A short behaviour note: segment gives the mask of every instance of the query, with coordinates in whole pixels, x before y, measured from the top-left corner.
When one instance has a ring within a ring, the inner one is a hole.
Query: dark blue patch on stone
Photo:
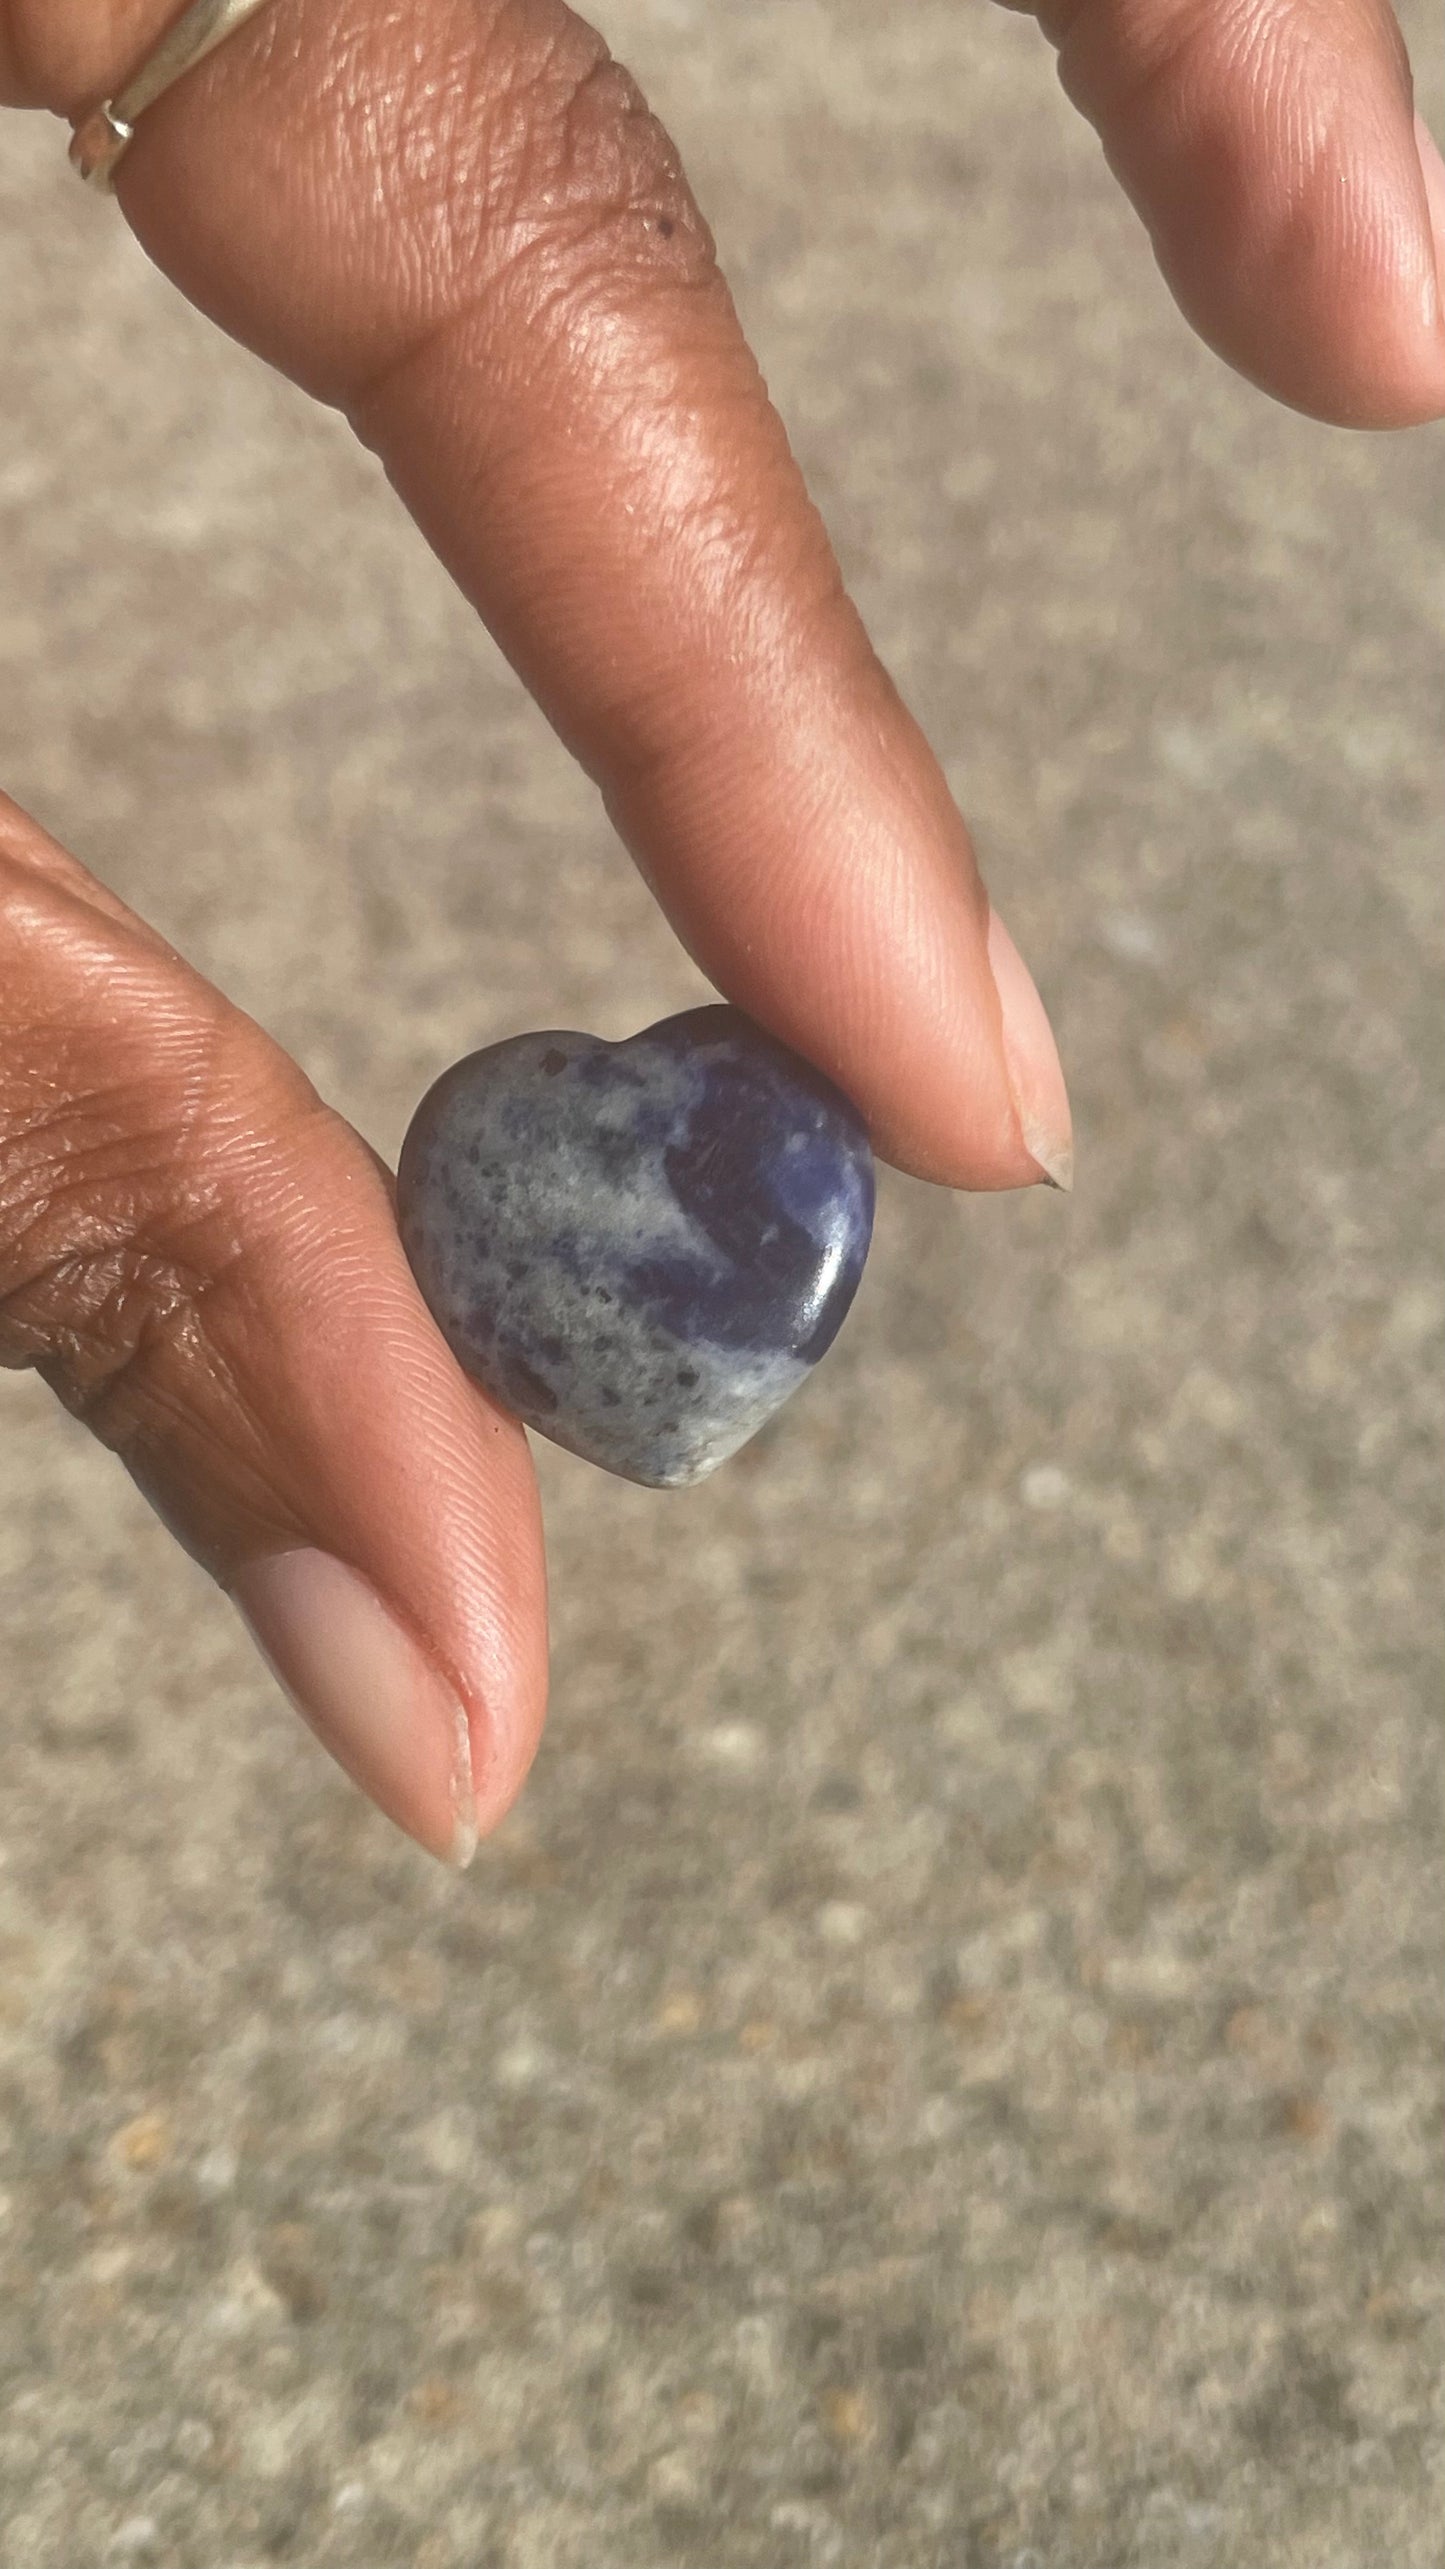
[[[828,1080],[733,1009],[713,1005],[676,1016],[618,1046],[556,1030],[516,1038],[468,1057],[441,1077],[418,1108],[402,1151],[397,1192],[402,1238],[425,1297],[460,1362],[507,1406],[554,1440],[627,1477],[658,1486],[698,1480],[752,1435],[830,1346],[855,1294],[870,1240],[874,1195],[873,1163],[862,1119]]]

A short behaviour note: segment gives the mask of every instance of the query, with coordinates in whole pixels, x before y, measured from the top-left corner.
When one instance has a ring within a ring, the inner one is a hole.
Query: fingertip
[[[498,1827],[521,1789],[534,1752],[542,1714],[517,1720],[518,1707],[465,1699],[403,1617],[358,1570],[317,1548],[300,1546],[244,1563],[230,1581],[230,1595],[259,1652],[291,1704],[333,1758],[384,1815],[427,1851],[460,1872],[469,1867],[481,1837]]]
[[[963,1192],[1001,1193],[1044,1185],[1068,1193],[1075,1175],[1072,1117],[1064,1071],[1050,1018],[1032,976],[1004,922],[985,900],[982,919],[970,918],[963,950],[954,949],[947,979],[949,1006],[934,1029],[933,1040],[904,1056],[905,1078],[897,1077],[902,1047],[874,1036],[858,1057],[864,1085],[853,1079],[852,1090],[869,1118],[878,1155],[907,1173]]]
[[[303,1546],[250,1561],[235,1572],[230,1592],[254,1642],[291,1703],[333,1757],[386,1816],[436,1857],[461,1869],[472,1859],[478,1835],[469,1721],[463,1702],[395,1611],[356,1570],[318,1549]]]
[[[317,1737],[376,1805],[428,1851],[461,1870],[521,1792],[544,1723],[547,1683],[546,1585],[539,1498],[525,1431],[466,1380],[423,1306],[394,1227],[389,1185],[368,1161],[342,1196],[322,1137],[313,1137],[305,1216],[288,1225],[257,1279],[274,1322],[265,1339],[272,1352],[264,1393],[273,1422],[272,1469],[283,1475],[297,1541],[279,1552],[249,1530],[224,1544],[221,1576],[273,1672]],[[358,1147],[343,1127],[336,1140],[350,1162]],[[318,1285],[316,1252],[324,1245],[325,1283]]]
[[[1123,14],[1103,5],[1078,9],[1062,38],[1058,65],[1065,90],[1098,129],[1111,165],[1143,217],[1167,282],[1192,326],[1227,363],[1283,403],[1332,425],[1394,429],[1424,423],[1445,412],[1445,345],[1441,277],[1445,186],[1432,141],[1413,109],[1408,59],[1393,16],[1350,0],[1276,0],[1241,17],[1194,0],[1155,0]]]
[[[1043,1182],[1065,1192],[1072,1190],[1074,1171],[1072,1118],[1063,1070],[1050,1020],[1032,977],[1003,921],[991,910],[987,934],[989,963],[999,995],[1005,1063],[1023,1143]]]
[[[1445,161],[1423,116],[1417,109],[1414,114],[1414,135],[1424,188],[1434,259],[1433,285],[1426,291],[1426,321],[1439,338],[1445,330]]]

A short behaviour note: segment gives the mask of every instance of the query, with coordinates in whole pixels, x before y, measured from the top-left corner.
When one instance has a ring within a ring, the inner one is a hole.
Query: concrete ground
[[[659,1499],[542,1452],[556,1592],[556,1709],[526,1801],[466,1880],[449,1879],[372,1815],[281,1706],[223,1603],[32,1380],[4,1380],[0,1561],[0,2556],[22,2569],[814,2569],[1439,2569],[1441,2315],[1438,1402],[1445,432],[1357,440],[1274,410],[1191,342],[1030,26],[917,0],[899,34],[868,0],[613,0],[605,24],[683,141],[774,385],[879,643],[945,757],[1060,1028],[1080,1126],[1077,1196],[965,1201],[894,1180],[859,1307],[820,1377],[745,1457],[695,1494]],[[344,432],[211,334],[68,176],[58,129],[0,124],[0,329],[5,351],[0,778],[291,1045],[325,1090],[389,1151],[431,1074],[465,1047],[538,1021],[624,1032],[698,991],[580,782]]]

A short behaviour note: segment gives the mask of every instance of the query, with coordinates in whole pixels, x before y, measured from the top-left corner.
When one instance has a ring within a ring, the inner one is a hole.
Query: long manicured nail
[[[1427,321],[1438,325],[1442,296],[1445,292],[1445,161],[1425,121],[1417,111],[1414,118],[1416,146],[1424,183],[1434,243],[1437,276],[1434,304],[1427,312]]]
[[[991,911],[987,939],[989,959],[1000,1001],[1006,1066],[1025,1145],[1045,1182],[1065,1191],[1072,1187],[1074,1160],[1071,1112],[1056,1043],[1043,1005],[1030,974],[1001,919]]]
[[[431,1852],[460,1868],[469,1862],[478,1838],[465,1707],[362,1576],[320,1550],[302,1548],[251,1562],[232,1581],[231,1594],[267,1663],[296,1708],[346,1772],[393,1821]]]

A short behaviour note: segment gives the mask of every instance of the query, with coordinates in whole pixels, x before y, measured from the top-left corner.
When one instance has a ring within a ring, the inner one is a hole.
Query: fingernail
[[[1432,325],[1439,322],[1441,293],[1445,286],[1445,161],[1424,119],[1417,111],[1414,118],[1416,146],[1424,183],[1435,250],[1437,276],[1435,295],[1427,311],[1427,319]]]
[[[1030,974],[1001,919],[991,911],[987,939],[989,959],[1000,1001],[1005,1057],[1010,1086],[1025,1145],[1044,1181],[1066,1192],[1072,1188],[1074,1159],[1071,1115],[1061,1063],[1049,1020]]]
[[[265,1660],[290,1700],[338,1763],[386,1814],[425,1848],[459,1868],[470,1862],[477,1836],[467,1716],[460,1700],[366,1580],[342,1562],[316,1549],[301,1548],[251,1562],[234,1579],[230,1593]]]

